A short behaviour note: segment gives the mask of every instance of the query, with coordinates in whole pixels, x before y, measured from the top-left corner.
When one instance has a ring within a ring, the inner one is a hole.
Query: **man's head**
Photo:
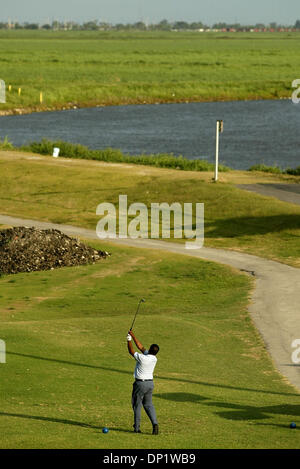
[[[157,354],[159,351],[159,346],[156,344],[152,344],[149,349],[149,354],[153,355],[157,355]]]

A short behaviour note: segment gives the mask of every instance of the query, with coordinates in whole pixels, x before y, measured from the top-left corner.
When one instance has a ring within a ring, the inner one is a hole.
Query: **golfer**
[[[152,402],[152,395],[154,387],[153,378],[153,372],[157,362],[156,356],[159,350],[159,346],[156,344],[151,344],[149,351],[145,349],[135,336],[131,330],[127,335],[128,351],[136,360],[136,365],[134,373],[135,381],[133,384],[132,399],[132,405],[134,413],[134,433],[141,433],[140,429],[141,411],[142,406],[143,406],[152,424],[153,428],[152,435],[158,435],[158,424],[155,409]],[[131,340],[133,339],[137,347],[142,353],[135,352]]]

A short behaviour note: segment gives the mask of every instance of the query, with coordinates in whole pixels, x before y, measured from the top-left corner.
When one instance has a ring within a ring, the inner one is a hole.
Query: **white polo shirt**
[[[145,354],[140,354],[137,352],[134,353],[134,357],[137,363],[135,369],[134,373],[134,377],[137,379],[146,380],[152,380],[153,378],[153,374],[155,366],[156,366],[157,360],[156,356],[149,354],[147,350],[143,353]]]

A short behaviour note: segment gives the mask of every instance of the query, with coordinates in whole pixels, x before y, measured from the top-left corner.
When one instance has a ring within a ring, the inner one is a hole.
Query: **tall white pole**
[[[217,181],[218,181],[218,170],[219,152],[219,121],[217,121],[216,126],[216,149],[215,166],[215,176],[214,180]]]

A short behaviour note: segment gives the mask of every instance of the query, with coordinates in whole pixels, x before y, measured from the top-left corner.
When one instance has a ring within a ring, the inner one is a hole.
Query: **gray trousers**
[[[154,387],[153,381],[136,381],[133,383],[132,400],[132,406],[134,413],[134,428],[137,432],[140,428],[141,413],[142,405],[151,422],[152,425],[157,424],[156,412],[152,402],[152,395]]]

